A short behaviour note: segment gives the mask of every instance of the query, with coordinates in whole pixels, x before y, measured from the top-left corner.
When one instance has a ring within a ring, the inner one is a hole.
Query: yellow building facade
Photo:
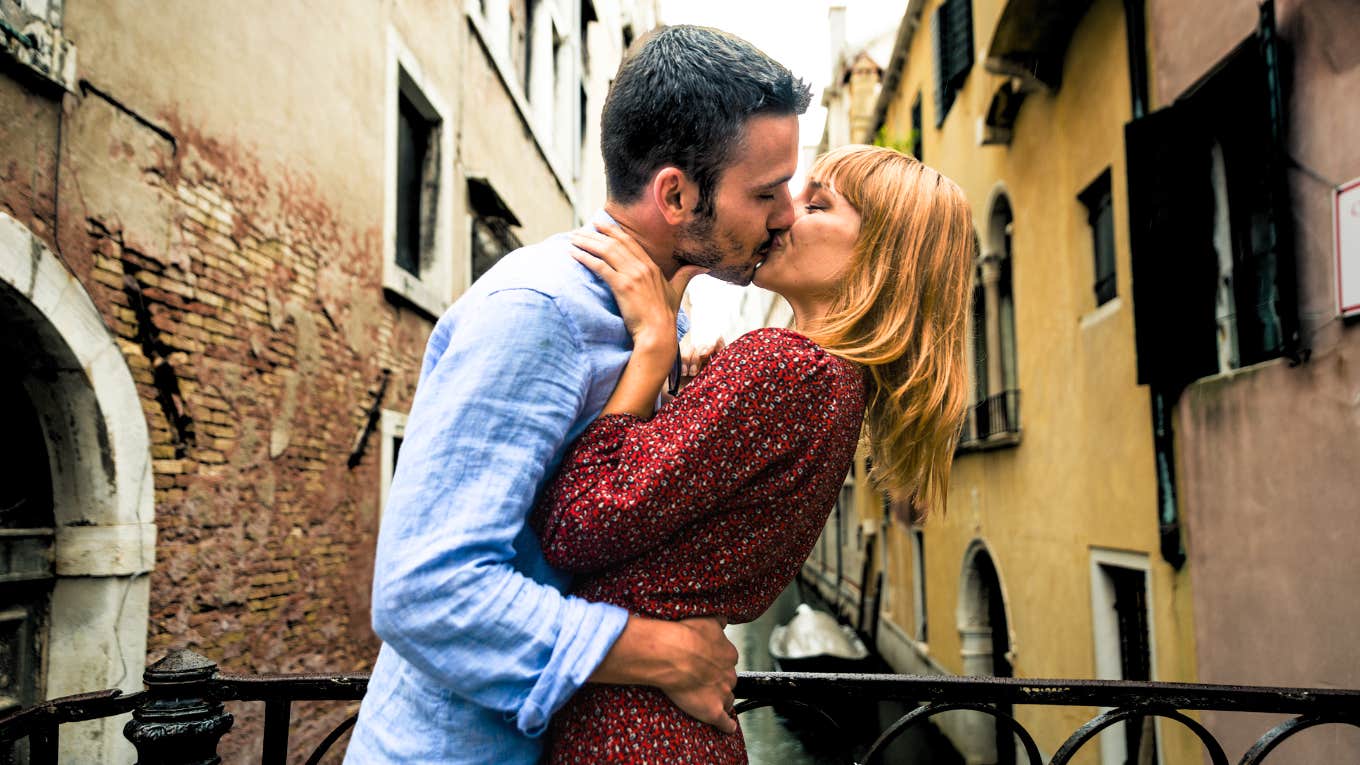
[[[861,461],[825,536],[805,568],[806,578],[877,643],[879,651],[899,672],[1192,681],[1196,680],[1189,575],[1166,561],[1160,552],[1158,478],[1150,391],[1137,383],[1129,252],[1124,127],[1133,117],[1129,13],[1121,0],[1061,3],[1014,0],[911,0],[898,34],[892,60],[885,66],[874,133],[851,137],[912,152],[959,184],[972,202],[979,244],[972,355],[976,403],[954,465],[948,507],[917,526],[894,516],[867,486]],[[1013,711],[1048,757],[1097,709],[1020,706]],[[969,763],[999,762],[989,718],[951,712],[940,725]],[[1156,763],[1199,763],[1202,756],[1192,735],[1165,719],[1156,723]],[[1147,746],[1151,725],[1137,742],[1114,730],[1086,746],[1078,762],[1124,763],[1130,746]]]

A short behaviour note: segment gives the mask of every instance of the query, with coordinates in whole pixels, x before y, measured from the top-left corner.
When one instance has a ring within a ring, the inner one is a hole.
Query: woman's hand
[[[698,266],[682,266],[668,282],[659,268],[642,247],[623,228],[605,223],[596,223],[598,233],[585,230],[574,232],[571,236],[572,243],[583,252],[572,252],[573,257],[604,280],[612,290],[627,328],[634,341],[635,352],[656,350],[662,354],[673,358],[676,348],[676,317],[684,289],[693,277],[708,270]]]
[[[707,269],[694,265],[683,266],[668,280],[643,248],[621,228],[610,224],[595,224],[599,232],[579,231],[572,234],[572,243],[581,251],[571,253],[577,261],[604,280],[614,294],[622,317],[634,343],[633,354],[602,414],[628,413],[646,419],[653,413],[659,391],[672,369],[677,356],[676,316],[684,289],[692,278]]]
[[[725,338],[719,337],[715,342],[709,345],[697,347],[688,347],[682,343],[681,358],[680,388],[686,385],[696,377],[716,354],[725,347]]]

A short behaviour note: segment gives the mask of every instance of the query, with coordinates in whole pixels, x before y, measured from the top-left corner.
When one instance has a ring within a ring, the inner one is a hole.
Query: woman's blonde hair
[[[843,196],[862,218],[853,253],[827,316],[806,330],[811,337],[830,352],[864,366],[867,380],[866,428],[872,462],[870,482],[920,513],[944,510],[953,455],[967,409],[966,343],[976,241],[969,204],[958,185],[910,156],[886,148],[848,145],[819,157],[809,175]]]

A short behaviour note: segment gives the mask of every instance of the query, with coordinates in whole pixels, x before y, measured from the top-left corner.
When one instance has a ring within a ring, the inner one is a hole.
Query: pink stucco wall
[[[1278,27],[1288,53],[1290,189],[1295,213],[1300,319],[1312,360],[1295,368],[1282,360],[1198,382],[1187,390],[1177,408],[1178,479],[1186,528],[1195,613],[1199,678],[1205,682],[1360,688],[1360,652],[1353,647],[1360,630],[1360,557],[1355,553],[1360,540],[1360,325],[1344,323],[1337,314],[1331,211],[1332,188],[1360,175],[1360,9],[1353,0],[1277,0]],[[1154,105],[1170,103],[1256,28],[1256,0],[1148,0]],[[1335,726],[1311,730],[1283,746],[1270,759],[1270,763],[1360,762],[1360,730]],[[1270,727],[1269,719],[1206,713],[1203,720],[1221,739],[1233,760]]]

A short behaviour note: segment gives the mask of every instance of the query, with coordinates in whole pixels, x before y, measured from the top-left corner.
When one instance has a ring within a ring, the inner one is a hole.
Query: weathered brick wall
[[[148,630],[149,662],[173,647],[189,647],[218,661],[224,670],[245,672],[360,671],[368,668],[378,645],[368,625],[368,596],[379,503],[380,430],[368,421],[381,408],[407,410],[430,321],[387,302],[381,288],[380,214],[365,222],[338,220],[311,179],[257,164],[247,149],[202,137],[189,124],[152,125],[96,92],[86,92],[70,113],[59,200],[61,254],[84,283],[115,336],[138,385],[152,440],[158,537]],[[237,724],[222,746],[227,762],[258,761],[261,705],[236,705]],[[300,705],[294,747],[310,747],[354,705]]]

